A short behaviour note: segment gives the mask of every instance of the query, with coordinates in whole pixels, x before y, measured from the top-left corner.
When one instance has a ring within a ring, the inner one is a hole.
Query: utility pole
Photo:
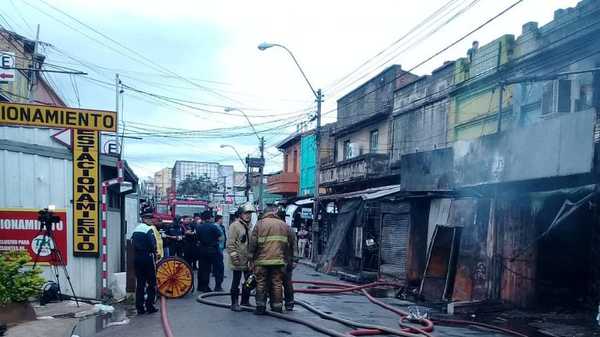
[[[28,90],[28,102],[32,102],[34,98],[33,95],[34,84],[36,80],[38,68],[36,64],[36,55],[37,55],[39,40],[40,26],[38,23],[37,27],[36,38],[34,45],[34,50],[32,54],[30,70],[30,78]]]
[[[250,197],[249,193],[250,189],[250,174],[249,159],[249,155],[247,155],[246,160],[246,181],[245,194],[247,203],[249,200],[250,202]]]
[[[316,95],[317,106],[316,119],[315,142],[316,147],[315,160],[314,194],[312,235],[312,258],[316,257],[318,252],[318,246],[317,242],[319,237],[318,235],[319,229],[319,201],[320,169],[320,143],[321,121],[321,106],[323,99],[322,90],[317,88]]]
[[[503,101],[504,83],[500,81],[499,88],[499,97],[498,114],[497,129],[497,133],[501,132],[502,124],[502,119]]]
[[[264,150],[265,142],[264,137],[260,137],[259,149],[260,151],[261,164],[259,170],[259,180],[260,178],[259,187],[259,206],[261,211],[264,210],[264,185],[263,181],[264,177],[264,164],[265,166]]]

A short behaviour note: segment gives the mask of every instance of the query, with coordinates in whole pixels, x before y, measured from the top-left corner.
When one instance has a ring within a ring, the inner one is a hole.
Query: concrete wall
[[[389,120],[385,120],[378,123],[368,126],[346,135],[338,137],[336,141],[337,151],[337,155],[336,162],[345,160],[344,155],[344,142],[349,141],[354,144],[356,144],[355,149],[357,149],[359,153],[355,154],[354,157],[363,154],[370,153],[369,149],[370,143],[370,133],[374,130],[378,130],[379,136],[379,144],[377,149],[378,150],[372,153],[387,154],[391,148],[390,137],[390,126],[391,122]]]

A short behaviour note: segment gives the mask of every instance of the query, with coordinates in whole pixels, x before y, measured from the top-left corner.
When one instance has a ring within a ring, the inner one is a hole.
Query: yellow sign
[[[73,252],[75,256],[98,256],[99,252],[99,190],[100,185],[99,178],[99,132],[97,131],[74,129],[72,149],[73,155],[73,226],[74,230],[73,237]]]
[[[62,128],[79,129],[117,132],[117,116],[115,112],[98,110],[86,110],[44,105],[10,103],[6,102],[0,102],[0,124],[6,124],[47,127],[52,128]]]

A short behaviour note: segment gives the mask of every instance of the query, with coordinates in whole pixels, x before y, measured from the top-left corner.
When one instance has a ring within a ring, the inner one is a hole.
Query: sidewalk
[[[80,318],[98,314],[100,310],[91,304],[80,302],[78,307],[74,301],[65,300],[61,302],[51,303],[44,306],[37,304],[33,306],[37,318],[36,320],[28,321],[10,327],[3,337],[71,337],[75,327]]]

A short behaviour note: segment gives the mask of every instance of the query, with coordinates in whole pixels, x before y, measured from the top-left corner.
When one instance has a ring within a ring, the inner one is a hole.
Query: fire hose
[[[360,292],[372,303],[377,305],[400,316],[398,323],[402,329],[395,329],[383,326],[361,323],[342,318],[322,311],[303,301],[296,301],[297,304],[324,319],[334,321],[353,328],[349,333],[342,333],[322,326],[309,320],[302,319],[289,315],[267,311],[267,315],[306,326],[316,331],[332,337],[367,336],[385,334],[407,337],[413,337],[424,336],[431,337],[434,322],[446,325],[468,325],[479,326],[520,337],[527,337],[526,335],[507,329],[483,323],[462,320],[442,319],[430,320],[421,318],[414,320],[409,319],[409,313],[378,300],[368,293],[365,289],[380,287],[398,287],[396,283],[384,282],[377,282],[361,285],[353,285],[345,283],[321,281],[294,281],[294,284],[302,284],[316,286],[324,286],[328,288],[304,288],[296,289],[295,293],[318,294],[326,294],[352,292]],[[229,292],[214,292],[198,295],[197,301],[204,304],[229,309],[229,305],[224,303],[207,299],[211,297],[228,296]],[[168,318],[165,298],[161,298],[161,319],[166,337],[173,337]],[[253,311],[254,307],[241,307],[246,311]],[[421,326],[407,325],[407,320],[420,325]]]

